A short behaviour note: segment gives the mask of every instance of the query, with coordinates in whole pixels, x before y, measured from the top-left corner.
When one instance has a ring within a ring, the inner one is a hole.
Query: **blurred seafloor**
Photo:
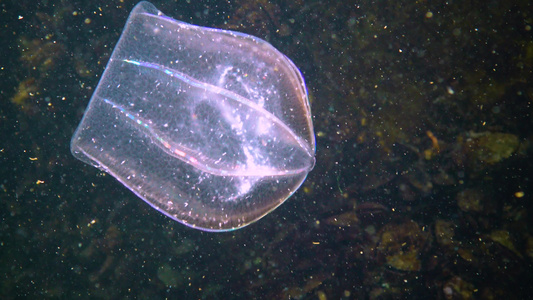
[[[293,60],[304,74],[309,89],[317,139],[317,164],[300,190],[282,206],[252,226],[234,232],[215,234],[190,229],[161,215],[107,175],[72,158],[68,145],[135,1],[13,0],[0,2],[0,127],[0,197],[1,201],[0,262],[0,298],[5,299],[23,298],[260,299],[482,299],[527,298],[533,291],[532,169],[533,33],[533,4],[529,1],[246,1],[153,1],[166,15],[194,24],[241,31],[264,38]]]

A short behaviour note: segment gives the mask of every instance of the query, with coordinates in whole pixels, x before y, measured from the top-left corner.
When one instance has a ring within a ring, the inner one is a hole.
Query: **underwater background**
[[[73,158],[69,143],[136,1],[10,0],[0,2],[0,220],[0,295],[1,299],[71,298],[208,299],[480,299],[527,299],[533,291],[533,188],[531,183],[533,171],[533,4],[529,1],[269,1],[263,0],[199,1],[152,1],[156,7],[170,17],[197,25],[240,31],[266,40],[294,61],[304,75],[310,98],[317,143],[316,165],[300,189],[280,207],[256,223],[234,232],[210,233],[191,229],[160,214],[110,176]]]

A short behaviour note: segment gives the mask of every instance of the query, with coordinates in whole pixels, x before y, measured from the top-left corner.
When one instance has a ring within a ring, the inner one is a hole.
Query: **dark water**
[[[135,1],[29,1],[0,2],[2,10],[0,84],[1,174],[0,291],[2,298],[65,298],[298,299],[434,299],[525,297],[531,294],[533,247],[531,208],[533,57],[532,7],[528,1],[463,3],[446,1],[428,2],[368,1],[359,3],[307,1],[207,1],[153,2],[160,10],[180,20],[197,25],[236,30],[262,38],[290,57],[302,72],[308,85],[317,140],[317,163],[300,190],[276,211],[240,231],[215,234],[189,229],[153,210],[110,176],[76,160],[69,152],[69,141],[98,82]]]

